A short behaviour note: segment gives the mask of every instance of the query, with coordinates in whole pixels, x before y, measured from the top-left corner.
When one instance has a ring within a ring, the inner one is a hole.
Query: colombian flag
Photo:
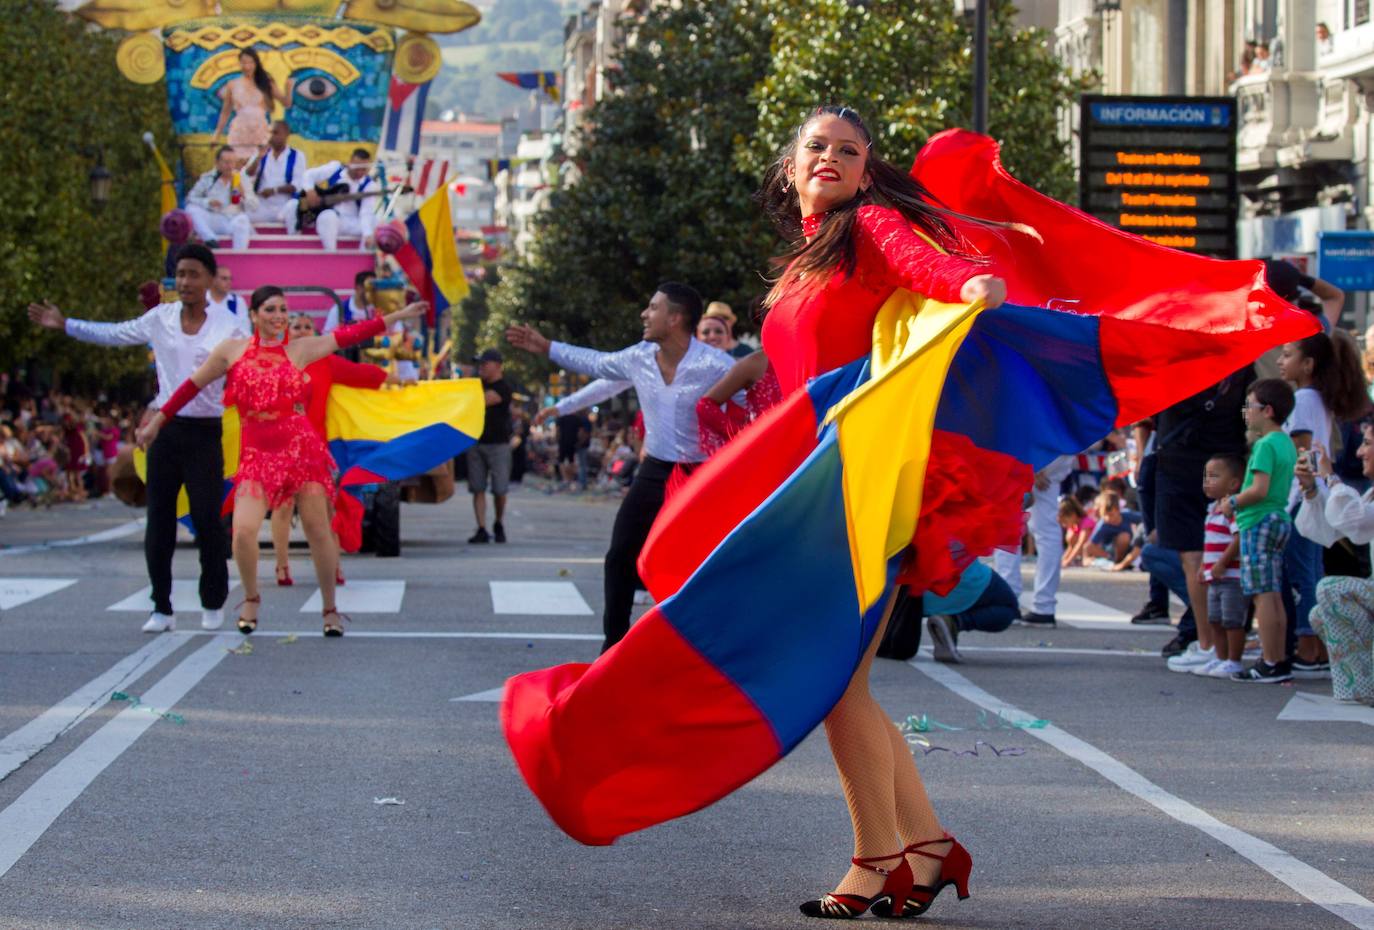
[[[472,379],[421,382],[398,390],[369,390],[336,385],[331,390],[326,416],[326,434],[330,449],[341,472],[340,487],[397,480],[421,474],[460,453],[476,442],[482,431],[485,417],[485,399],[480,380]]]
[[[536,71],[532,72],[505,72],[497,73],[497,77],[515,86],[525,89],[542,89],[553,100],[557,102],[560,98],[560,91],[558,85],[559,74],[554,71]]]
[[[411,282],[430,305],[427,321],[432,328],[445,309],[454,306],[466,296],[469,289],[456,248],[456,233],[451,212],[448,186],[440,186],[405,223],[409,241],[396,252],[396,257]]]
[[[1170,250],[1112,228],[1026,188],[1005,173],[992,140],[959,130],[932,137],[912,170],[934,195],[956,211],[1032,226],[1042,238],[980,227],[962,229],[1007,280],[1010,302],[994,310],[937,303],[905,290],[893,292],[875,319],[872,354],[820,376],[755,422],[693,475],[659,515],[641,558],[640,573],[658,602],[617,645],[591,664],[571,664],[513,677],[500,708],[506,737],[523,777],[558,825],[581,843],[599,844],[709,805],[777,762],[821,722],[840,697],[878,626],[892,584],[945,579],[1004,537],[967,519],[986,503],[965,495],[988,476],[1013,525],[1033,470],[1088,446],[1109,432],[1205,389],[1275,345],[1320,331],[1315,318],[1284,303],[1266,286],[1260,262],[1223,262]]]

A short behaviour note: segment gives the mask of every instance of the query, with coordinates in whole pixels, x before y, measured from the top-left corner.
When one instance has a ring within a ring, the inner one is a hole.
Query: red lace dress
[[[225,404],[236,404],[241,421],[241,454],[236,480],[236,494],[264,498],[269,508],[279,507],[299,494],[319,494],[334,498],[334,463],[323,440],[306,417],[307,377],[287,356],[284,345],[262,346],[255,335],[247,351],[228,369],[225,385]]]
[[[852,276],[837,270],[821,287],[796,287],[777,301],[767,314],[762,331],[763,346],[777,375],[784,398],[811,379],[871,353],[872,327],[878,311],[896,289],[903,288],[943,302],[958,302],[963,284],[975,275],[997,273],[992,267],[940,252],[914,231],[902,215],[893,209],[871,205],[860,207],[854,229],[857,264]],[[916,537],[898,580],[920,590],[949,591],[972,559],[997,547],[1016,547],[1021,535],[1021,500],[1030,483],[1030,468],[978,449],[966,437],[936,430],[933,437]]]

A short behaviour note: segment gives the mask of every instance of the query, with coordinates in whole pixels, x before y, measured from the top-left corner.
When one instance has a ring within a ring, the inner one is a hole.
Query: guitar
[[[320,213],[340,203],[362,200],[369,197],[376,197],[382,195],[383,191],[375,188],[370,190],[355,193],[351,192],[347,183],[341,181],[330,186],[318,185],[314,188],[320,199],[319,205],[312,207],[307,205],[304,196],[297,201],[299,228],[313,227]]]

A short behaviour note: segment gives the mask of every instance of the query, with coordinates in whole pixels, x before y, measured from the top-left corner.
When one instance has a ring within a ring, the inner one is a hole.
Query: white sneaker
[[[1212,670],[1219,664],[1226,661],[1214,658],[1204,664],[1187,669],[1193,674],[1204,677],[1208,677],[1212,675]]]
[[[1224,660],[1217,660],[1214,665],[1209,665],[1208,677],[1223,679],[1229,679],[1232,674],[1244,671],[1245,666],[1240,661]]]
[[[1203,666],[1216,658],[1214,649],[1210,648],[1205,650],[1199,649],[1196,642],[1190,644],[1184,652],[1169,659],[1166,664],[1169,671],[1184,673],[1192,672],[1194,668]]]
[[[174,616],[170,615],[164,615],[156,612],[152,612],[148,619],[142,627],[142,631],[146,633],[157,633],[174,631],[176,625]]]
[[[201,625],[203,630],[218,630],[222,625],[224,620],[223,609],[203,609]]]

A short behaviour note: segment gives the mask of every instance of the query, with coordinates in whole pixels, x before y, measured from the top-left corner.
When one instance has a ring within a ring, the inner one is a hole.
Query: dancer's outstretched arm
[[[428,311],[429,305],[426,301],[417,301],[396,312],[360,323],[338,327],[327,335],[306,337],[291,341],[287,350],[292,360],[299,368],[330,355],[339,349],[351,346],[383,334],[397,322],[420,317]]]
[[[150,310],[135,319],[114,323],[95,322],[67,317],[57,306],[48,301],[28,304],[28,314],[31,321],[42,327],[62,332],[79,341],[110,347],[147,344],[151,339],[151,328],[156,319],[156,310]]]

